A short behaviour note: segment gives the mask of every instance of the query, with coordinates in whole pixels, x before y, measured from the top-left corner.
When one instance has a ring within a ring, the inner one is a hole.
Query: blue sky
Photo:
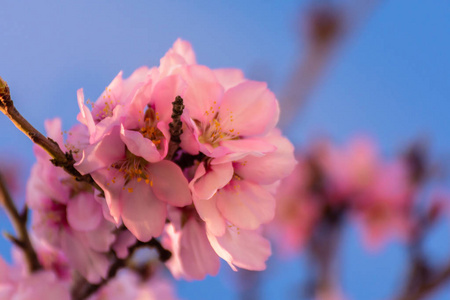
[[[66,129],[75,123],[77,114],[76,89],[83,87],[88,98],[95,99],[120,70],[128,74],[141,65],[157,65],[160,58],[178,37],[189,40],[194,47],[199,62],[212,67],[235,67],[243,69],[247,75],[267,80],[275,93],[279,93],[302,49],[296,36],[299,11],[306,1],[205,1],[86,1],[29,1],[3,1],[0,13],[0,75],[9,83],[17,108],[41,131],[45,119],[60,116]],[[341,144],[357,133],[368,133],[378,141],[384,154],[393,155],[416,137],[424,137],[429,140],[435,159],[448,162],[450,150],[450,17],[450,1],[399,0],[395,1],[382,1],[363,23],[339,49],[327,71],[306,105],[287,131],[288,136],[299,146],[319,135],[326,135]],[[385,299],[396,285],[405,263],[401,245],[392,244],[382,253],[372,256],[367,254],[358,243],[356,231],[350,227],[345,232],[342,256],[343,267],[342,282],[348,295],[355,300]],[[263,299],[286,298],[304,274],[302,259],[298,257],[293,263],[270,260],[270,273],[262,275],[264,280]],[[179,295],[186,299],[234,299],[232,272],[223,264],[221,276],[201,282],[179,284]],[[0,154],[12,156],[22,163],[25,179],[34,160],[30,141],[18,132],[6,118],[0,118]],[[449,253],[447,223],[437,229],[430,243],[430,251]],[[9,257],[8,243],[0,239],[0,253]],[[1,214],[0,228],[9,228]],[[434,299],[447,299],[443,294]]]

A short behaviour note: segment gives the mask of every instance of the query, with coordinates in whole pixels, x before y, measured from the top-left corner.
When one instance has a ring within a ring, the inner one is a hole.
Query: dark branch
[[[77,181],[83,181],[88,183],[98,190],[102,192],[102,190],[94,181],[90,175],[81,175],[74,167],[75,160],[74,159],[71,152],[64,153],[56,142],[51,139],[46,137],[36,129],[17,111],[11,98],[9,88],[6,82],[0,77],[0,111],[4,113],[11,120],[15,126],[31,139],[33,142],[41,147],[52,157],[51,162],[56,166],[61,167],[70,175],[74,176]]]
[[[0,172],[0,203],[4,208],[7,213],[16,232],[17,237],[14,236],[8,233],[5,233],[5,236],[10,240],[17,246],[23,250],[28,267],[29,271],[33,272],[38,270],[42,268],[39,262],[38,257],[32,245],[26,226],[26,217],[27,213],[18,214],[19,213],[9,193],[2,175]],[[26,206],[24,209],[27,210]]]

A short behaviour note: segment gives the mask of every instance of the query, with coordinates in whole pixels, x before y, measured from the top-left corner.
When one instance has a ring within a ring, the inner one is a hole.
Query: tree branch
[[[17,236],[16,238],[10,234],[5,234],[7,238],[11,240],[14,244],[23,250],[28,268],[30,272],[36,271],[42,268],[40,264],[36,253],[31,243],[26,226],[26,218],[25,218],[19,213],[9,193],[2,175],[0,172],[0,204],[4,207],[13,226],[16,232]],[[26,206],[24,210],[27,210]]]
[[[79,181],[83,181],[88,183],[101,192],[103,192],[101,188],[97,185],[89,174],[85,175],[81,175],[74,167],[75,160],[74,160],[71,152],[64,153],[56,142],[50,138],[47,138],[36,129],[17,111],[11,98],[9,88],[6,82],[0,77],[0,111],[6,115],[20,131],[30,138],[32,142],[40,146],[52,157],[51,162],[56,166],[61,167],[69,174],[75,177]]]
[[[440,287],[442,287],[445,283],[450,281],[450,260],[444,267],[439,270],[434,270],[426,279],[421,282],[415,284],[417,284],[413,290],[405,288],[401,295],[396,298],[398,300],[417,300],[424,299],[432,293],[436,291]]]

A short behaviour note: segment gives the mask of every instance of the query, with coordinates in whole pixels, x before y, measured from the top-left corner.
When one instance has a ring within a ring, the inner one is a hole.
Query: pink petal
[[[227,90],[231,88],[244,81],[245,80],[243,72],[239,69],[229,68],[225,68],[223,69],[217,69],[213,70],[214,73],[216,77],[225,90]]]
[[[216,200],[216,196],[210,199],[204,200],[200,200],[195,197],[193,198],[195,207],[200,217],[206,224],[206,228],[212,233],[216,236],[220,236],[224,234],[226,229],[226,224],[225,220],[220,212],[217,207]]]
[[[264,239],[257,231],[241,230],[234,228],[229,228],[223,236],[218,237],[207,231],[207,236],[211,245],[217,254],[228,263],[233,270],[237,271],[235,266],[249,270],[260,271],[266,268],[265,262],[271,254],[270,244],[268,240]]]
[[[94,172],[91,175],[96,183],[97,182],[104,192],[104,200],[106,203],[109,212],[107,213],[104,211],[103,215],[109,220],[108,213],[112,218],[116,225],[120,225],[121,217],[121,209],[119,200],[123,191],[123,187],[125,183],[125,179],[121,176],[117,170],[109,170],[105,168]]]
[[[124,158],[125,156],[125,146],[120,137],[118,128],[111,132],[96,144],[90,146],[83,150],[83,154],[82,158],[79,162],[74,165],[79,172],[83,174],[87,174],[95,171],[101,168],[109,167],[112,164]]]
[[[193,193],[200,199],[209,199],[215,194],[217,190],[225,186],[233,178],[234,170],[231,162],[227,163],[213,165],[209,165],[207,172],[205,169],[204,163],[201,163],[198,167],[194,178],[191,183]]]
[[[158,198],[154,195],[150,186],[143,181],[140,182],[132,181],[125,187],[120,197],[120,202],[122,210],[122,219],[124,224],[137,239],[145,242],[149,241],[152,237],[156,237],[160,235],[164,227],[166,215],[166,204],[158,200]]]
[[[81,123],[87,126],[88,130],[91,135],[95,130],[95,125],[91,112],[84,102],[84,98],[83,89],[78,89],[77,93],[77,97],[78,105],[80,109],[80,112],[77,117],[77,120]]]
[[[96,251],[101,252],[109,252],[110,248],[116,237],[113,232],[116,227],[114,224],[105,220],[103,220],[96,229],[91,231],[85,232],[85,236],[88,243],[91,248]]]
[[[182,117],[182,126],[183,132],[181,136],[181,141],[180,146],[183,150],[192,155],[196,155],[199,153],[198,134],[197,137],[194,131],[195,125],[192,119],[186,117],[186,113]]]
[[[61,236],[61,247],[71,265],[87,279],[90,283],[96,283],[100,282],[102,278],[105,278],[108,270],[109,264],[108,260],[105,255],[94,251],[88,247],[80,237],[77,237],[65,231]]]
[[[186,66],[178,71],[187,84],[187,88],[184,94],[184,100],[185,108],[189,113],[192,118],[202,122],[212,120],[213,114],[209,111],[213,106],[213,110],[219,106],[223,93],[223,88],[216,80],[213,72],[208,67],[197,65],[192,65],[190,66]]]
[[[63,137],[62,130],[62,124],[61,119],[57,118],[53,118],[55,119],[46,120],[44,124],[47,135],[50,138],[57,142],[60,147],[64,150],[65,150]]]
[[[155,196],[160,200],[166,202],[171,205],[181,207],[191,204],[192,202],[191,194],[189,189],[187,180],[179,167],[171,161],[164,160],[157,163],[151,164],[148,167],[153,185],[152,189]]]
[[[123,142],[127,147],[127,149],[135,155],[143,158],[149,162],[156,162],[162,159],[161,155],[159,151],[155,145],[151,140],[144,137],[139,131],[126,130],[122,124],[121,128],[120,137]]]
[[[218,192],[215,197],[217,197],[217,206],[223,217],[239,228],[250,229],[254,229],[258,228],[260,224],[268,222],[273,219],[275,210],[275,198],[266,190],[260,186],[244,180],[240,181],[234,179],[231,184]]]
[[[195,54],[190,43],[186,41],[179,38],[178,38],[173,45],[172,48],[175,52],[176,53],[183,57],[186,63],[189,64],[196,64],[196,59]]]
[[[159,119],[167,123],[171,123],[171,117],[173,106],[172,104],[175,100],[176,96],[180,96],[183,97],[184,92],[186,88],[186,84],[179,75],[173,75],[164,78],[158,81],[154,88],[151,101],[155,106],[155,111],[159,113]]]
[[[226,91],[223,97],[220,113],[221,125],[224,130],[233,130],[241,136],[248,136],[265,134],[271,130],[277,124],[279,113],[278,103],[273,93],[267,89],[267,85],[265,83],[253,81],[246,81]]]
[[[227,140],[220,142],[221,146],[225,147],[228,151],[232,153],[229,157],[235,159],[242,155],[235,155],[236,153],[245,154],[245,155],[250,154],[257,156],[262,156],[266,153],[275,151],[276,147],[270,143],[262,139],[256,139],[258,138],[253,139],[245,138],[246,139],[231,140]]]
[[[109,134],[115,127],[119,126],[121,119],[126,112],[125,108],[121,105],[116,105],[114,109],[113,110],[113,115],[105,118],[96,124],[95,129],[95,131],[91,133],[89,143],[93,144],[97,143],[99,140],[103,139],[105,135]]]
[[[220,266],[220,262],[218,257],[212,248],[207,238],[205,228],[198,223],[195,219],[191,218],[187,222],[183,228],[180,243],[180,259],[183,265],[185,272],[189,275],[188,279],[203,280],[207,274],[214,276],[218,273]]]
[[[289,141],[289,140],[283,137],[279,134],[272,134],[270,138],[271,143],[275,145],[277,148],[274,152],[268,153],[261,157],[257,157],[250,155],[234,163],[235,172],[242,178],[260,184],[270,184],[287,176],[291,173],[296,165],[296,161],[294,155],[294,147]]]
[[[97,203],[92,194],[80,193],[68,201],[67,206],[67,218],[70,225],[73,228],[80,231],[87,231],[95,229],[100,223],[103,218],[102,212],[101,205]]]
[[[50,271],[45,271],[41,270],[32,274],[27,277],[22,279],[18,284],[16,291],[14,293],[12,298],[0,298],[2,299],[22,300],[41,299],[50,299],[67,300],[71,299],[69,290],[67,286],[61,281],[59,281],[55,274]],[[3,290],[0,294],[1,297]]]

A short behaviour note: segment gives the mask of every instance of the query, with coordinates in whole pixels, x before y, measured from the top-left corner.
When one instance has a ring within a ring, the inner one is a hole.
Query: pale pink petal
[[[170,75],[178,67],[186,65],[195,64],[195,55],[189,43],[185,41],[178,39],[174,44],[172,48],[168,51],[160,61],[160,65],[159,70],[162,77]]]
[[[109,167],[112,164],[124,158],[125,156],[125,146],[120,137],[118,128],[114,130],[97,143],[86,148],[83,152],[82,158],[79,162],[74,165],[79,172],[83,174],[87,174],[95,171],[101,168]]]
[[[116,105],[114,109],[113,108],[113,113],[111,117],[106,117],[96,124],[95,130],[92,134],[91,132],[90,140],[89,140],[91,144],[95,144],[96,143],[100,140],[104,138],[104,136],[111,132],[114,128],[119,126],[121,119],[125,113],[125,108],[121,105]]]
[[[80,193],[68,201],[67,206],[67,219],[71,227],[77,230],[82,231],[87,231],[95,229],[100,223],[103,218],[102,212],[101,205],[97,203],[92,194]]]
[[[220,266],[220,262],[218,257],[212,248],[207,238],[204,226],[201,226],[194,218],[190,218],[182,229],[182,233],[180,241],[180,258],[183,264],[183,268],[188,276],[188,279],[203,280],[207,274],[214,276],[218,273]]]
[[[71,299],[69,289],[63,282],[59,281],[55,274],[49,271],[38,271],[21,280],[18,284],[17,288],[12,298],[0,298],[6,300],[32,300],[36,299],[63,300],[67,300]]]
[[[273,93],[267,89],[266,83],[251,81],[246,81],[226,91],[223,97],[220,112],[221,123],[223,130],[232,130],[241,136],[248,136],[265,134],[271,130],[277,124],[279,113],[278,103]]]
[[[83,243],[83,239],[75,236],[67,232],[63,232],[61,235],[61,247],[68,259],[69,263],[91,283],[96,283],[100,282],[102,278],[105,278],[108,270],[109,264],[108,260],[104,254],[101,254],[92,250]]]
[[[263,238],[258,231],[245,230],[233,228],[229,228],[223,236],[218,237],[207,231],[207,236],[211,245],[217,254],[228,263],[233,270],[237,271],[235,266],[249,270],[260,271],[266,268],[265,262],[271,254],[270,244],[269,241]]]
[[[121,129],[120,138],[127,147],[128,150],[135,155],[143,158],[149,162],[156,162],[162,159],[161,155],[159,151],[155,145],[151,140],[144,137],[140,132],[136,131],[126,130],[122,124]]]
[[[193,119],[199,120],[200,122],[208,121],[213,118],[214,114],[212,111],[217,111],[217,108],[220,104],[223,93],[223,88],[217,81],[212,71],[208,67],[197,65],[190,65],[179,70],[181,76],[187,84],[187,88],[184,94],[184,100],[185,108]]]
[[[191,204],[192,202],[191,194],[188,186],[188,182],[181,170],[180,167],[170,161],[164,160],[157,163],[151,164],[148,167],[150,174],[153,186],[152,187],[154,195],[159,199],[166,202],[171,205],[182,207]]]
[[[212,164],[208,166],[208,170],[205,170],[204,163],[200,164],[197,169],[195,176],[191,183],[193,193],[200,199],[209,199],[215,194],[217,190],[225,186],[233,178],[234,170],[231,162],[227,163],[212,165]]]
[[[227,149],[227,150],[233,154],[239,153],[246,154],[251,154],[255,156],[261,156],[266,153],[275,151],[276,147],[272,144],[262,139],[256,139],[244,138],[246,139],[230,140],[221,141],[220,145]],[[230,158],[236,159],[236,156],[230,156]]]
[[[190,43],[186,41],[179,38],[174,42],[172,48],[175,52],[176,53],[183,57],[186,63],[189,64],[196,64],[196,59],[195,54]]]
[[[277,148],[276,150],[261,157],[257,157],[250,155],[238,161],[233,164],[236,173],[242,178],[260,184],[270,184],[287,176],[292,172],[296,165],[296,161],[294,155],[294,147],[289,141],[289,140],[279,134],[272,134],[270,140]]]
[[[122,210],[122,219],[124,224],[133,234],[138,240],[146,242],[152,238],[160,235],[164,227],[166,215],[166,203],[159,201],[152,191],[151,187],[143,181],[139,182],[135,181],[131,181],[124,189],[120,197],[120,202]]]
[[[91,135],[95,130],[95,125],[91,112],[84,102],[84,97],[83,90],[82,88],[77,90],[77,97],[78,105],[80,109],[80,112],[77,117],[77,120],[81,123],[87,126],[88,130]]]
[[[55,119],[49,119],[44,122],[45,129],[48,137],[57,142],[60,147],[64,150],[65,150],[62,129],[62,124],[61,119],[57,118],[53,118]]]
[[[193,199],[195,207],[198,213],[201,218],[206,224],[206,228],[212,233],[217,236],[220,236],[224,234],[226,229],[226,224],[225,220],[220,212],[217,207],[216,200],[216,196],[210,199],[204,200],[200,200],[195,197]]]
[[[241,83],[245,80],[243,72],[239,69],[229,68],[226,68],[222,69],[217,69],[213,70],[214,73],[216,77],[225,90],[227,90],[235,86],[240,83]]]
[[[123,188],[125,184],[125,179],[121,175],[116,176],[118,172],[111,172],[105,168],[94,172],[91,175],[96,183],[101,187],[104,192],[104,199],[109,210],[109,214],[117,225],[119,225],[121,220],[121,209],[119,200],[123,191]],[[105,211],[104,214],[105,218],[109,219],[108,215]]]
[[[158,81],[154,88],[151,100],[155,107],[155,111],[159,113],[159,120],[167,123],[171,123],[171,116],[173,107],[172,102],[176,101],[175,100],[176,96],[184,97],[184,92],[186,88],[186,84],[179,75],[173,75],[162,79]]]
[[[226,219],[234,225],[240,228],[249,229],[254,229],[258,228],[260,224],[268,222],[273,219],[275,210],[275,199],[267,190],[260,186],[244,180],[240,181],[234,179],[231,184],[218,192],[215,196],[217,199],[217,207],[224,217]]]
[[[95,230],[89,231],[84,233],[87,241],[90,247],[94,250],[100,252],[109,252],[110,248],[116,237],[113,232],[116,228],[113,223],[103,220]]]
[[[198,135],[196,135],[194,131],[196,127],[194,123],[191,118],[185,118],[186,114],[184,114],[181,119],[182,119],[182,128],[183,132],[180,137],[181,141],[180,146],[183,150],[192,155],[197,155],[199,152]]]

